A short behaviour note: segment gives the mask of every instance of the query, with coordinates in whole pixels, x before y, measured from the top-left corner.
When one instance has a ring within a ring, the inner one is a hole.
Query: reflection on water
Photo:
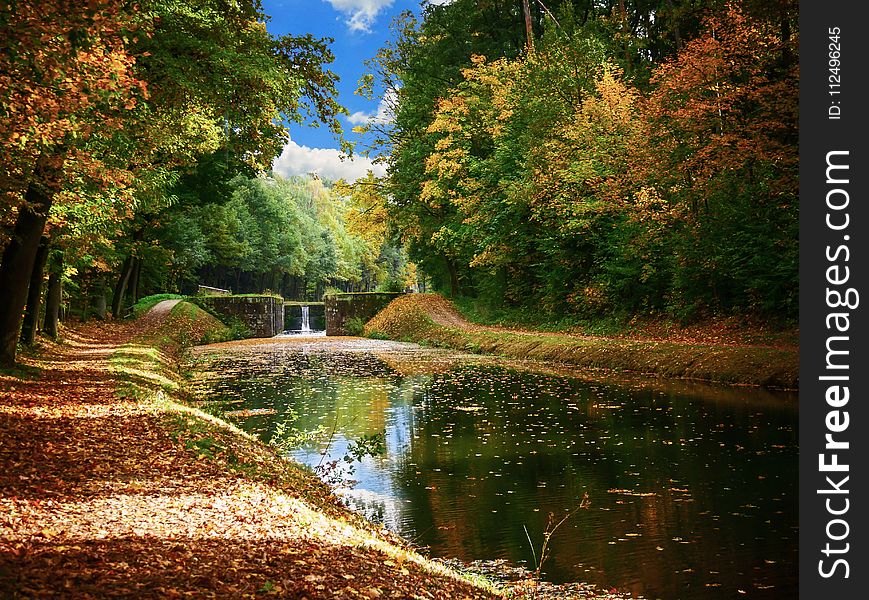
[[[235,420],[267,441],[292,408],[298,428],[334,431],[329,449],[334,458],[344,455],[349,441],[364,434],[386,433],[386,455],[367,459],[352,474],[358,484],[346,494],[352,506],[438,555],[466,560],[503,558],[531,565],[532,555],[523,525],[538,549],[551,512],[558,520],[588,493],[591,506],[578,512],[553,535],[545,576],[552,581],[583,580],[632,592],[638,596],[667,599],[795,597],[797,588],[796,397],[752,390],[724,391],[701,400],[664,389],[642,389],[453,360],[427,374],[399,375],[368,341],[360,348],[322,341],[229,350],[210,359],[203,390],[225,410],[272,409]],[[322,445],[297,450],[292,456],[309,465],[320,463]]]

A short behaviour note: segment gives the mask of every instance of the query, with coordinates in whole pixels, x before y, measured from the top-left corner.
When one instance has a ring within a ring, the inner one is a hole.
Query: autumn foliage
[[[95,293],[98,316],[103,316],[107,291],[113,288],[112,313],[120,317],[128,288],[136,289],[145,253],[145,230],[167,217],[162,213],[192,188],[200,203],[227,200],[213,192],[240,173],[251,175],[268,168],[288,138],[286,121],[302,121],[309,114],[340,134],[337,116],[346,111],[336,102],[336,75],[323,67],[333,59],[327,41],[308,36],[271,37],[265,26],[266,17],[258,1],[206,0],[187,4],[173,0],[112,1],[8,0],[0,3],[0,140],[5,151],[0,159],[0,324],[0,364],[13,364],[24,310],[25,331],[36,331],[42,312],[43,264],[54,273],[46,331],[56,331],[58,304],[71,297],[58,289],[65,283],[86,314]],[[155,274],[173,270],[165,251]],[[207,172],[208,186],[192,180]]]
[[[2,159],[3,219],[17,206],[12,195],[25,189],[39,156],[51,157],[61,167],[69,154],[81,172],[87,168],[87,143],[96,129],[120,127],[126,110],[132,109],[147,93],[145,83],[136,77],[134,71],[135,59],[127,46],[127,36],[136,36],[132,14],[125,11],[120,3],[96,0],[85,3],[50,0],[38,1],[4,2],[0,14],[0,33],[4,47],[0,60],[0,140],[6,150]],[[97,177],[97,170],[91,170],[88,175]]]
[[[382,61],[402,83],[397,92],[401,101],[392,135],[391,182],[396,199],[390,212],[418,262],[440,288],[453,294],[476,296],[492,304],[541,305],[553,313],[578,315],[664,313],[684,319],[719,312],[795,318],[797,305],[797,71],[792,5],[783,2],[763,10],[753,4],[706,2],[706,10],[691,12],[686,3],[668,3],[674,14],[663,9],[652,18],[638,5],[607,13],[580,13],[568,6],[540,18],[542,32],[533,52],[505,51],[489,43],[484,24],[461,45],[461,34],[440,21],[446,13],[475,10],[462,2],[431,10],[422,23],[409,25]],[[419,77],[435,61],[448,62],[441,75],[460,65],[450,84]],[[453,54],[431,50],[452,43],[464,49]],[[413,50],[408,40],[417,40],[430,51]],[[421,168],[409,164],[422,155]]]

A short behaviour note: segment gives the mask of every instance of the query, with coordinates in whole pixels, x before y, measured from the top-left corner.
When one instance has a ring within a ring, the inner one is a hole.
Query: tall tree
[[[124,111],[144,95],[144,86],[132,73],[134,59],[125,44],[126,36],[134,35],[135,25],[127,7],[115,2],[97,0],[84,4],[53,0],[24,0],[0,5],[0,38],[6,46],[0,54],[0,140],[6,149],[0,169],[0,220],[14,225],[0,264],[0,287],[5,291],[0,297],[0,366],[14,363],[19,327],[40,238],[55,197],[73,175],[72,168],[80,172],[98,167],[99,158],[89,153],[88,140],[98,127],[117,128]]]

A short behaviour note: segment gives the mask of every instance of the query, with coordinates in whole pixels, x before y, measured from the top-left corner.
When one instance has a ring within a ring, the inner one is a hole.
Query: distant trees
[[[394,41],[378,55],[375,68],[396,97],[395,120],[383,134],[389,165],[387,210],[420,268],[443,290],[511,304],[540,303],[553,312],[577,314],[664,312],[683,318],[716,311],[797,316],[797,122],[796,7],[794,3],[667,2],[547,3],[553,12],[534,11],[536,37],[534,51],[522,52],[519,3],[496,3],[487,9],[467,1],[429,7],[421,22],[405,18]],[[483,13],[497,5],[509,27],[497,31]]]
[[[142,255],[155,257],[143,264],[144,292],[183,289],[194,291],[196,283],[231,289],[240,293],[270,290],[294,299],[319,299],[329,286],[351,291],[370,291],[398,284],[403,290],[408,273],[407,261],[400,249],[393,246],[382,221],[377,224],[377,212],[383,210],[371,176],[355,186],[336,184],[313,177],[254,177],[238,176],[229,183],[229,196],[225,202],[205,202],[171,207],[148,233],[147,244],[142,246]]]

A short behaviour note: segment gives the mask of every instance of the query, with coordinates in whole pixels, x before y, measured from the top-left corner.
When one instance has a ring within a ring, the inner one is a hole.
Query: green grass
[[[588,318],[575,315],[559,315],[548,312],[538,307],[491,307],[479,299],[467,297],[459,297],[451,300],[456,308],[466,319],[477,324],[519,329],[531,329],[546,332],[580,332],[593,335],[611,335],[624,333],[632,329],[628,318],[615,315],[611,315]]]

